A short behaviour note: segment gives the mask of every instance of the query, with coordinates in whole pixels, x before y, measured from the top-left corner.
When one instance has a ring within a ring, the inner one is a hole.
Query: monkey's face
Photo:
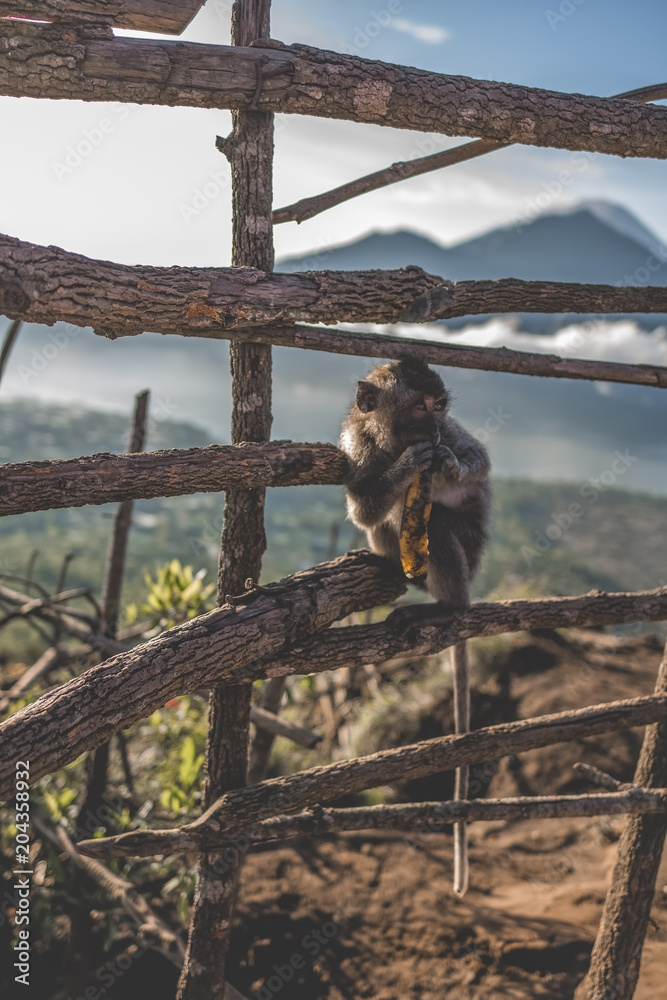
[[[440,442],[441,427],[447,407],[448,400],[446,396],[435,396],[418,394],[399,416],[394,429],[396,436],[400,443],[406,445],[429,440],[434,446]]]

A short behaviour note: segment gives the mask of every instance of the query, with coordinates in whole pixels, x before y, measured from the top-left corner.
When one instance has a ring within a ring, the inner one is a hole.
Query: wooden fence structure
[[[512,311],[667,312],[667,289],[513,280],[451,282],[411,266],[403,270],[274,274],[272,225],[305,218],[375,188],[517,143],[667,159],[667,109],[646,103],[667,96],[665,83],[605,99],[433,73],[270,39],[269,0],[235,0],[231,46],[114,36],[113,26],[180,34],[202,4],[196,0],[0,0],[0,95],[232,109],[233,133],[216,144],[232,164],[233,247],[231,268],[125,267],[0,235],[0,310],[15,321],[88,325],[110,339],[152,332],[229,339],[233,380],[232,446],[4,465],[0,482],[1,514],[225,489],[217,609],[130,649],[108,633],[90,639],[105,660],[38,699],[0,725],[0,793],[8,797],[16,759],[30,759],[34,778],[63,766],[175,697],[205,686],[212,688],[202,816],[180,830],[136,832],[79,844],[81,852],[97,858],[198,850],[200,865],[188,945],[178,989],[180,1000],[223,1000],[227,945],[243,851],[252,843],[339,830],[428,828],[428,822],[629,813],[585,986],[587,1000],[630,1000],[634,992],[667,823],[667,657],[662,662],[654,695],[444,737],[245,786],[252,681],[264,677],[263,708],[278,709],[284,676],[444,649],[465,638],[535,628],[667,619],[667,590],[476,604],[464,615],[424,621],[404,609],[381,624],[326,628],[346,615],[396,599],[406,582],[369,552],[354,552],[266,587],[257,586],[265,544],[263,517],[266,487],[345,481],[345,458],[332,444],[271,443],[271,345],[393,359],[405,351],[405,340],[305,324],[420,322],[468,314]],[[322,805],[351,792],[630,726],[648,726],[633,785],[599,794],[334,809]],[[476,138],[474,142],[380,172],[274,212],[272,204],[273,113],[305,114]],[[667,369],[411,340],[410,351],[432,363],[540,376],[622,382],[667,388]],[[24,597],[2,587],[2,600],[20,607]]]

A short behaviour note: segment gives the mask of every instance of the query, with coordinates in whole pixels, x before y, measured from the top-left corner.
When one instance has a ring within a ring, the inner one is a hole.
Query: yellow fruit
[[[431,511],[431,472],[420,472],[409,486],[406,496],[401,525],[399,540],[401,561],[404,573],[410,579],[424,580],[428,571],[428,523]]]

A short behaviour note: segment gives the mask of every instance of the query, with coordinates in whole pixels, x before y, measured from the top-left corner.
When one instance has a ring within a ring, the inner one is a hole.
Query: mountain
[[[348,270],[371,268],[400,268],[411,264],[451,280],[496,279],[512,277],[521,279],[610,284],[667,285],[667,248],[662,247],[658,238],[622,207],[601,201],[592,201],[575,207],[546,213],[533,220],[495,229],[475,238],[447,247],[439,245],[430,239],[410,231],[376,232],[354,242],[318,252],[316,256],[292,257],[278,262],[277,270],[285,272],[320,269]],[[529,332],[550,333],[581,317],[547,314],[521,314],[521,328]],[[667,315],[642,315],[632,317],[645,329],[652,329],[667,323]],[[471,317],[463,317],[456,321],[447,321],[448,328],[456,328],[471,324]],[[474,317],[473,322],[485,322],[489,316]]]

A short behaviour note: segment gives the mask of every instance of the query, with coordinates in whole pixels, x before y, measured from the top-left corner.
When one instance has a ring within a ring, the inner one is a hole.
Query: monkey
[[[399,539],[406,492],[418,473],[431,470],[431,511],[428,523],[428,559],[426,581],[411,581],[429,592],[446,613],[462,612],[469,606],[471,581],[477,571],[488,536],[491,506],[489,455],[482,444],[449,415],[451,398],[439,375],[418,358],[406,355],[397,362],[377,366],[357,385],[356,399],[341,429],[340,446],[349,460],[346,482],[348,516],[355,525],[366,532],[371,550],[401,566]],[[470,691],[466,642],[453,647],[454,707],[456,733],[468,732],[470,721]],[[469,884],[465,822],[454,824],[454,892],[463,897]],[[468,767],[456,769],[455,800],[467,797]]]

